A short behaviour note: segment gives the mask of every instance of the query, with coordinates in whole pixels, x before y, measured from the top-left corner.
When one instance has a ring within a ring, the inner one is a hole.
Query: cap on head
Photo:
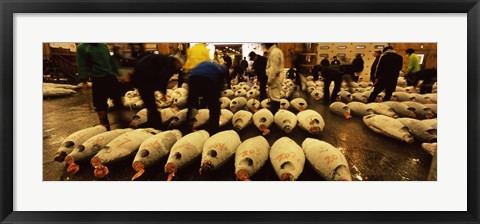
[[[406,52],[407,54],[411,54],[414,53],[414,50],[411,48],[407,49]]]
[[[383,52],[380,50],[376,50],[375,53],[377,53],[381,54]]]

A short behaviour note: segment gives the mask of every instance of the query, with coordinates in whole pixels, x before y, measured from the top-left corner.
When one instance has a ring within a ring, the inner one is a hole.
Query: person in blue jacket
[[[192,110],[199,107],[198,102],[199,97],[202,96],[209,110],[209,121],[207,131],[212,135],[218,132],[219,127],[220,109],[220,103],[219,99],[221,95],[221,91],[223,90],[228,74],[228,70],[226,66],[207,61],[199,64],[191,71],[188,78],[189,82],[188,110],[187,115],[187,122],[188,120],[190,130],[193,130],[193,123],[191,122]]]

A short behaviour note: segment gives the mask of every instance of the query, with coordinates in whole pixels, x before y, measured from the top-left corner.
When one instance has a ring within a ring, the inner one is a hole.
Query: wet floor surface
[[[328,107],[318,102],[307,99],[310,108],[319,112],[323,117],[326,124],[323,132],[317,138],[327,142],[340,150],[347,159],[353,180],[374,181],[426,181],[433,157],[422,149],[419,142],[409,144],[377,134],[369,129],[358,116],[347,120],[330,112]],[[64,138],[77,131],[98,124],[98,119],[95,111],[89,106],[91,93],[78,90],[76,94],[68,97],[61,98],[43,99],[43,180],[48,181],[90,181],[97,180],[93,175],[93,168],[88,161],[79,164],[81,169],[74,177],[67,174],[65,164],[53,161],[54,155]],[[199,175],[200,157],[178,172],[175,180],[188,181],[235,181],[234,164],[233,158],[209,175]],[[128,159],[109,165],[109,174],[101,181],[129,181],[135,172],[131,166],[134,155]],[[282,136],[288,136],[301,146],[306,137],[314,137],[296,126],[292,132],[287,135],[272,123],[270,135],[266,137],[270,145]],[[158,164],[151,167],[137,180],[141,181],[163,181],[167,179],[164,168],[167,158],[163,158]],[[279,181],[277,176],[268,160],[264,167],[252,177],[252,181]],[[311,167],[307,160],[304,169],[297,181],[321,181],[323,180]],[[252,124],[238,133],[242,141],[262,134],[261,132]],[[137,110],[125,109],[124,116],[131,118]],[[118,127],[114,117],[109,114],[112,130]],[[231,125],[224,128],[231,129]],[[186,134],[184,129],[182,134]]]

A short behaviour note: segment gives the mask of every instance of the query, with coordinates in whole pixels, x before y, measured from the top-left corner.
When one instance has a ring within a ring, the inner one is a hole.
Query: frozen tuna
[[[281,99],[280,102],[280,109],[282,109],[287,110],[290,106],[290,105],[289,101],[285,99]]]
[[[274,120],[274,116],[269,109],[261,109],[255,113],[252,118],[254,124],[261,132],[262,130],[262,135],[268,135],[270,132],[269,128],[271,124],[272,124]]]
[[[231,100],[227,97],[222,97],[220,98],[219,98],[221,109],[228,109],[230,105]]]
[[[233,112],[237,112],[237,111],[245,109],[245,107],[247,102],[246,98],[242,97],[236,97],[238,98],[234,98],[230,103],[230,110]]]
[[[297,123],[297,116],[293,113],[287,110],[278,110],[278,111],[274,116],[274,121],[277,126],[286,133],[289,134],[295,127]]]
[[[209,109],[201,109],[199,110],[198,110],[194,117],[193,119],[192,117],[193,125],[193,129],[196,130],[197,130],[202,127],[208,122],[209,118]]]
[[[265,138],[261,136],[257,136],[246,140],[239,145],[235,153],[235,173],[237,177],[237,180],[242,180],[240,181],[248,180],[258,171],[263,167],[268,158],[270,148],[269,144]]]
[[[414,143],[414,138],[409,132],[407,127],[402,124],[399,120],[386,116],[382,115],[372,114],[373,115],[363,116],[363,120],[367,127],[377,133],[402,141],[409,143]]]
[[[125,159],[134,154],[142,143],[144,141],[148,138],[160,132],[160,131],[150,128],[145,129],[139,129],[125,133],[117,137],[100,150],[91,160],[91,165],[95,168],[94,173],[95,178],[104,178],[109,172],[107,165],[123,159]]]
[[[307,109],[308,105],[305,99],[301,98],[297,98],[293,99],[290,103],[293,108],[298,111],[303,111]]]
[[[256,112],[260,107],[261,106],[260,101],[259,101],[255,99],[249,99],[247,102],[246,107],[252,112]]]
[[[265,100],[261,101],[261,107],[264,108],[269,109],[270,107],[270,100],[268,99],[263,99]]]
[[[256,89],[252,89],[248,91],[246,95],[248,99],[256,99],[260,94],[260,92]]]
[[[435,117],[435,116],[432,110],[424,105],[416,102],[404,101],[406,102],[401,102],[403,103],[410,107],[414,108],[415,110],[416,117],[419,119],[430,119]]]
[[[391,100],[394,101],[404,102],[405,101],[415,101],[415,96],[413,96],[406,92],[394,92],[393,91]]]
[[[321,132],[323,131],[325,124],[323,117],[317,112],[313,110],[309,109],[297,113],[297,117],[298,123],[300,127],[308,132],[313,135],[317,135]]]
[[[179,140],[172,146],[167,162],[165,166],[165,172],[169,175],[167,180],[172,180],[178,170],[187,165],[193,160],[201,155],[205,143],[210,136],[208,132],[204,130],[200,130],[189,134],[185,136]]]
[[[326,142],[311,138],[306,138],[302,144],[306,159],[307,159],[314,170],[321,176],[326,180],[345,181],[352,181],[348,163],[345,157],[338,149],[334,147],[330,144]]]
[[[188,110],[189,109],[185,109],[178,111],[173,117],[170,121],[170,127],[177,127],[181,125],[186,122],[186,117]]]
[[[381,102],[384,104],[388,106],[400,117],[409,117],[414,118],[416,117],[415,112],[414,114],[415,109],[404,104],[400,102],[392,101]]]
[[[350,92],[346,91],[342,91],[344,90],[340,91],[339,92],[337,96],[339,101],[346,103],[348,103],[352,101],[352,94]]]
[[[238,97],[245,97],[246,95],[246,91],[243,89],[241,88],[235,91],[235,96]]]
[[[324,95],[324,94],[323,90],[319,89],[315,89],[315,90],[310,93],[310,94],[313,100],[314,99],[315,101],[319,101],[323,99]]]
[[[226,97],[230,99],[236,98],[235,97],[235,92],[231,89],[227,89],[222,92],[222,97]]]
[[[425,151],[433,156],[434,156],[434,155],[437,150],[437,144],[436,142],[434,143],[422,143],[421,145],[422,149],[426,150]]]
[[[387,116],[394,118],[398,117],[398,116],[392,108],[385,104],[379,103],[369,103],[368,106],[373,109],[376,114],[379,114]]]
[[[341,102],[335,102],[331,104],[329,108],[333,113],[338,115],[341,116],[345,117],[346,119],[350,119],[351,117],[350,112],[350,108],[345,104]]]
[[[148,138],[141,144],[132,164],[132,168],[137,172],[132,178],[132,181],[140,177],[145,171],[145,169],[151,166],[169,154],[170,150],[176,141],[177,141],[182,137],[182,133],[177,130],[172,130],[170,131],[162,132],[152,136]]]
[[[249,125],[252,121],[252,116],[253,116],[251,112],[243,110],[236,112],[233,116],[232,121],[233,127],[236,131],[240,131],[242,130]]]
[[[130,126],[134,128],[138,128],[138,127],[146,122],[147,122],[147,109],[145,108],[140,110],[134,115],[130,124]]]
[[[431,127],[434,129],[437,129],[437,118],[432,118],[434,119],[427,119],[421,120],[422,122]]]
[[[204,174],[219,168],[234,155],[237,148],[241,142],[240,138],[237,132],[232,130],[220,132],[210,137],[205,143],[203,147],[202,158],[200,170],[200,174]]]
[[[410,118],[400,118],[396,119],[398,120],[409,129],[410,133],[418,140],[422,142],[427,142],[431,143],[437,141],[437,130],[432,128],[432,127],[419,120]]]
[[[424,106],[425,106],[431,110],[434,115],[437,115],[437,104],[424,104]]]
[[[233,113],[229,110],[225,109],[221,109],[219,121],[219,127],[223,127],[229,123],[230,123],[233,117]]]
[[[54,157],[54,160],[58,162],[63,162],[66,156],[73,151],[76,145],[80,145],[90,138],[99,134],[107,131],[107,129],[102,125],[97,125],[97,126],[86,128],[73,133],[68,136],[63,140]]]
[[[366,104],[365,103],[357,102],[351,102],[346,105],[350,108],[351,113],[359,117],[368,116],[366,115],[374,114],[374,113],[373,109]]]
[[[305,162],[305,156],[303,151],[301,147],[295,142],[291,139],[287,137],[282,137],[273,144],[271,148],[269,157],[272,165],[279,179],[283,181],[288,180],[294,181],[299,177],[303,170]]]
[[[172,107],[176,110],[180,110],[186,108],[187,106],[187,97],[183,96],[177,98],[176,97],[173,101]]]
[[[79,171],[80,167],[76,162],[90,159],[96,154],[111,141],[122,134],[134,130],[130,128],[125,129],[118,129],[101,133],[90,138],[81,144],[80,145],[76,145],[74,149],[71,153],[66,156],[65,160],[68,166],[66,171],[71,175],[75,175]]]
[[[366,103],[368,99],[366,95],[360,92],[355,92],[357,93],[353,93],[352,96],[352,101],[361,102]]]

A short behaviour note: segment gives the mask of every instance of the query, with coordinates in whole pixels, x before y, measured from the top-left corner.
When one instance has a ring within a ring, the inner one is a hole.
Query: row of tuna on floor
[[[178,171],[196,159],[201,156],[201,163],[199,167],[200,175],[219,169],[231,158],[235,156],[235,173],[238,180],[248,180],[270,160],[271,164],[280,180],[296,180],[302,172],[307,159],[313,169],[326,180],[352,180],[349,167],[344,155],[337,149],[328,143],[314,138],[308,138],[304,140],[301,146],[288,137],[279,138],[271,147],[263,136],[252,137],[242,142],[237,132],[230,130],[219,132],[211,137],[207,131],[201,130],[182,136],[181,132],[177,130],[161,131],[149,128],[143,129],[119,129],[107,131],[103,126],[99,125],[78,131],[67,137],[61,145],[56,155],[56,160],[61,162],[65,161],[67,165],[67,172],[72,175],[79,171],[78,161],[89,160],[94,169],[94,177],[103,179],[109,172],[108,166],[135,154],[131,167],[137,172],[132,178],[132,181],[140,177],[148,168],[157,163],[163,158],[168,157],[163,171],[168,174],[168,180],[172,179]]]

